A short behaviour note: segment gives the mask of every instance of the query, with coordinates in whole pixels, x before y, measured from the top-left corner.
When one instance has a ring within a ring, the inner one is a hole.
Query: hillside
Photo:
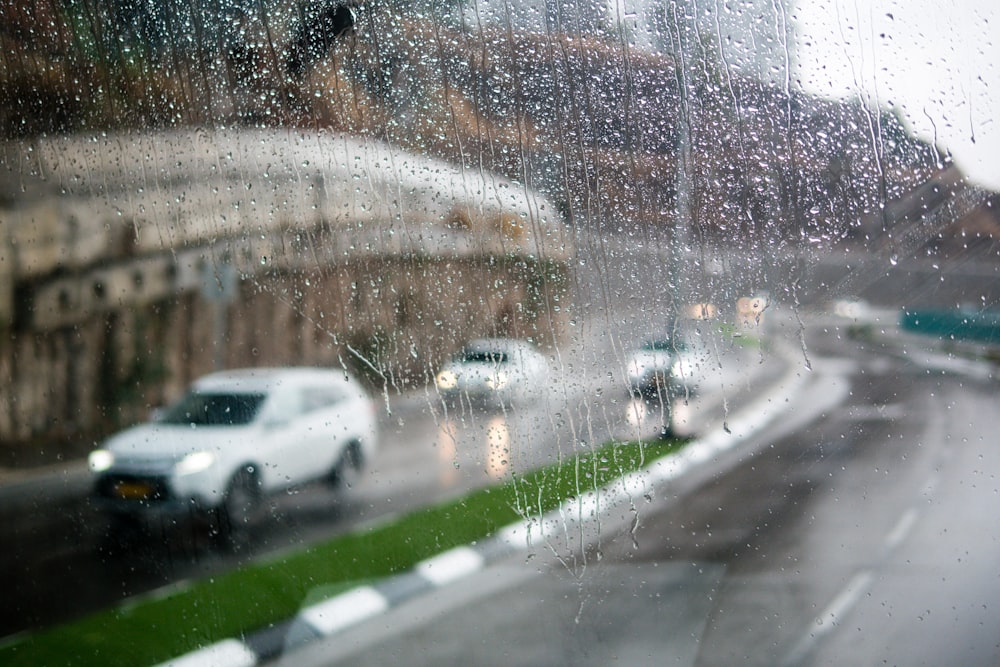
[[[4,100],[0,131],[5,137],[143,127],[298,126],[375,137],[413,151],[500,174],[543,191],[556,201],[572,224],[620,227],[674,226],[682,118],[690,147],[688,172],[692,239],[789,244],[884,239],[894,222],[883,215],[883,203],[899,200],[949,167],[932,147],[910,137],[894,112],[814,99],[742,78],[718,64],[710,43],[687,39],[681,58],[635,50],[614,35],[472,30],[404,1],[360,4],[354,29],[345,30],[346,9],[335,2],[301,8],[285,2],[238,6],[221,14],[165,4],[181,18],[179,31],[158,31],[154,16],[111,3],[106,12],[89,11],[82,5],[35,2],[33,6],[4,5],[0,90]],[[990,206],[978,209],[973,231],[942,222],[936,247],[955,245],[969,232],[993,240],[999,222]]]

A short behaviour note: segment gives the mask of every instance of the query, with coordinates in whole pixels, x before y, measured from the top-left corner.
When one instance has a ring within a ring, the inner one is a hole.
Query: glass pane
[[[997,8],[974,2],[799,0],[298,0],[147,2],[61,0],[0,6],[0,518],[1,664],[160,664],[192,654],[203,664],[511,664],[998,664],[994,454],[996,361],[1000,356],[1000,257]],[[234,384],[199,382],[221,370]]]

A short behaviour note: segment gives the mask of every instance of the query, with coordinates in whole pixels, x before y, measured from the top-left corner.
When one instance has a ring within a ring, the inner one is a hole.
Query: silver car
[[[484,400],[509,405],[542,394],[548,382],[549,366],[546,358],[531,342],[515,339],[489,338],[472,341],[436,375],[436,388],[444,398],[466,397],[472,400]]]
[[[637,396],[651,396],[672,397],[682,395],[691,395],[697,393],[702,378],[705,355],[698,352],[698,346],[692,346],[687,340],[680,337],[664,337],[649,340],[633,351],[626,361],[626,379],[629,392]]]

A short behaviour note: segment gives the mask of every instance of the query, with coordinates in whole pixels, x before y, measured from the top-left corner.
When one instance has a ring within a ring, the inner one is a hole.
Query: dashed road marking
[[[781,664],[788,667],[801,664],[821,639],[838,627],[844,618],[870,586],[874,578],[873,573],[869,570],[861,570],[854,575],[847,584],[834,598],[830,603],[814,620],[810,631],[800,639]]]
[[[885,544],[887,551],[893,551],[903,542],[912,530],[918,517],[917,509],[911,508],[902,514],[893,528],[886,537]]]

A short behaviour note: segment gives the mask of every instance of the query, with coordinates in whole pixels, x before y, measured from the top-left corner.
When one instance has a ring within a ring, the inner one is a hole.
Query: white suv
[[[150,423],[138,425],[114,436],[88,458],[95,477],[95,497],[100,507],[114,517],[130,519],[199,512],[218,519],[219,530],[226,536],[245,529],[266,494],[309,481],[324,479],[335,485],[345,483],[374,454],[376,445],[376,407],[355,379],[342,371],[305,368],[260,368],[220,372],[200,378],[178,402],[158,414]]]

